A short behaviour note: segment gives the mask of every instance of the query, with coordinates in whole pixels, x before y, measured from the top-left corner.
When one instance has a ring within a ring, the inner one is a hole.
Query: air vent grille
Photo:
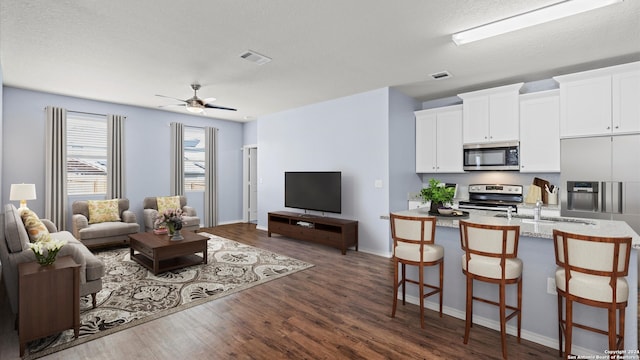
[[[271,61],[272,59],[268,57],[251,50],[249,50],[239,55],[241,56],[240,57],[247,60],[255,63],[259,65],[262,65],[267,63]]]
[[[436,73],[430,74],[431,78],[432,78],[435,80],[441,80],[446,79],[452,77],[452,75],[447,71],[441,71]]]

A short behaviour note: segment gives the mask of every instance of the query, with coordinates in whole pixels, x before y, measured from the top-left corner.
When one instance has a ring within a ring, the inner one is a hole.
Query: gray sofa
[[[87,201],[74,201],[72,205],[72,221],[73,235],[89,248],[93,248],[117,245],[125,245],[129,243],[129,235],[138,232],[140,227],[137,221],[135,213],[129,210],[129,199],[118,199],[118,208],[120,215],[121,221],[106,222],[89,224],[89,209]]]
[[[187,201],[185,196],[180,196],[180,205],[183,211],[183,225],[182,230],[187,231],[198,231],[200,228],[200,220],[194,208],[187,205]],[[150,231],[154,229],[154,222],[158,215],[157,197],[146,197],[143,201],[143,214],[145,226],[145,231]]]
[[[30,240],[25,227],[20,216],[19,210],[11,203],[4,206],[4,237],[0,243],[0,260],[2,264],[2,275],[12,312],[17,315],[18,309],[18,264],[26,262],[36,261],[35,255],[28,245]],[[105,273],[104,263],[88,250],[81,242],[74,238],[72,234],[67,231],[58,231],[55,225],[47,219],[41,219],[54,239],[66,240],[67,244],[61,248],[57,256],[71,256],[76,263],[80,265],[80,296],[91,295],[94,308],[96,304],[96,293],[102,289],[102,278]]]

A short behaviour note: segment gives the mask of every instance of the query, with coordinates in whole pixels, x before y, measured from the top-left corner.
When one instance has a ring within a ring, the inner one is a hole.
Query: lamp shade
[[[26,200],[32,200],[36,199],[36,191],[35,184],[12,184],[10,190],[10,201],[20,201],[20,207],[26,207]]]

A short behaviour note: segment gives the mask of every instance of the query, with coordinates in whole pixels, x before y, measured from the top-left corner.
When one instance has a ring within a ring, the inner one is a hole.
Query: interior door
[[[257,158],[257,148],[250,148],[248,157],[249,162],[248,169],[249,170],[248,185],[249,200],[248,204],[249,222],[256,222],[257,220]]]

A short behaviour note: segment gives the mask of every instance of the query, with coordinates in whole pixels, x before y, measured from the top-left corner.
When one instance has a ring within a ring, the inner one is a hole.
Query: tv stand
[[[275,233],[296,239],[309,241],[322,244],[340,249],[343,255],[346,255],[346,250],[350,247],[355,246],[355,250],[358,251],[358,221],[352,220],[342,219],[283,211],[268,213],[268,237]]]

